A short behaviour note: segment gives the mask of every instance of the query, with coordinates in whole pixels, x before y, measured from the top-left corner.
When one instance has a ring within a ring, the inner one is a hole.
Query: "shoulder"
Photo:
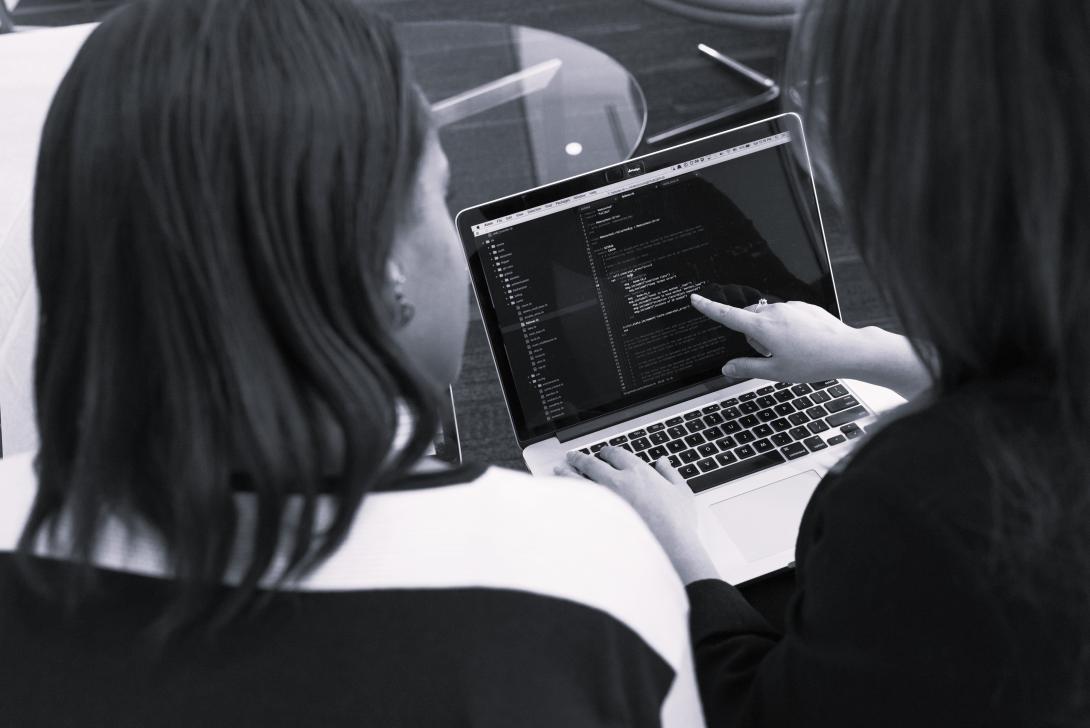
[[[34,453],[25,453],[0,459],[0,552],[11,551],[15,548],[34,499],[37,487],[37,479],[34,467]]]
[[[366,499],[345,544],[304,582],[305,589],[436,588],[481,587],[519,591],[573,602],[608,614],[634,631],[675,668],[687,638],[687,600],[682,586],[663,551],[636,513],[614,494],[590,482],[530,475],[491,467],[473,481],[433,488],[373,494]]]

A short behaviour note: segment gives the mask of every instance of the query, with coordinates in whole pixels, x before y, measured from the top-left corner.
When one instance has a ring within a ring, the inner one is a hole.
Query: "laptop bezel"
[[[592,190],[616,181],[607,174],[640,163],[641,175],[700,156],[690,150],[761,125],[789,124],[788,130],[798,135],[808,177],[820,246],[815,246],[815,254],[824,253],[823,265],[828,272],[828,291],[834,315],[842,319],[841,310],[821,206],[802,120],[797,113],[788,112],[749,123],[536,187],[465,208],[457,213],[455,220],[468,266],[475,301],[482,320],[491,357],[499,379],[509,420],[520,448],[555,437],[572,430],[572,437],[612,426],[655,409],[663,408],[735,384],[720,376],[714,376],[694,384],[684,385],[673,391],[647,398],[654,403],[650,409],[643,403],[635,403],[597,417],[553,428],[547,432],[530,435],[523,429],[512,407],[520,407],[512,372],[501,360],[503,341],[490,301],[486,307],[480,292],[488,287],[471,226],[482,220],[468,220],[476,212],[485,220],[491,219],[481,211],[507,203],[500,211],[504,214],[541,205],[551,200],[568,197],[583,188]],[[598,174],[602,176],[593,184],[579,184],[593,181]]]

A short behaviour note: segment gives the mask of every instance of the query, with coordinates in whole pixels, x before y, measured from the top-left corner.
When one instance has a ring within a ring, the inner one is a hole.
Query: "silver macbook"
[[[719,370],[729,358],[755,355],[744,338],[703,317],[689,305],[690,293],[702,292],[740,306],[766,300],[802,300],[840,312],[800,118],[785,114],[462,211],[457,218],[476,296],[516,436],[532,474],[550,474],[571,449],[593,453],[608,444],[627,448],[646,461],[668,456],[697,496],[701,535],[724,578],[736,584],[790,565],[802,512],[821,476],[852,447],[879,411],[901,402],[893,392],[853,381],[728,383]]]

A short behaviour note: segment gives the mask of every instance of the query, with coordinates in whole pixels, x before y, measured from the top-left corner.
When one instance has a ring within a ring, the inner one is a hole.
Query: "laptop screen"
[[[802,133],[795,116],[786,116],[651,155],[556,186],[460,214],[459,227],[468,252],[474,283],[519,440],[531,440],[712,379],[722,385],[721,366],[733,356],[755,355],[743,337],[699,315],[689,304],[689,295],[713,284],[717,294],[740,306],[760,299],[809,301],[837,314],[824,240],[815,219],[814,192],[796,136]]]

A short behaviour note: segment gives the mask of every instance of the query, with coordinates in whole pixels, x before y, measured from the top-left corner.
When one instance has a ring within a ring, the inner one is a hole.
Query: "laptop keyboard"
[[[622,447],[650,463],[666,456],[696,493],[858,437],[864,432],[855,422],[870,414],[837,379],[811,383],[768,385],[718,403],[707,404],[693,410],[580,449],[584,454],[594,454],[607,445]]]

